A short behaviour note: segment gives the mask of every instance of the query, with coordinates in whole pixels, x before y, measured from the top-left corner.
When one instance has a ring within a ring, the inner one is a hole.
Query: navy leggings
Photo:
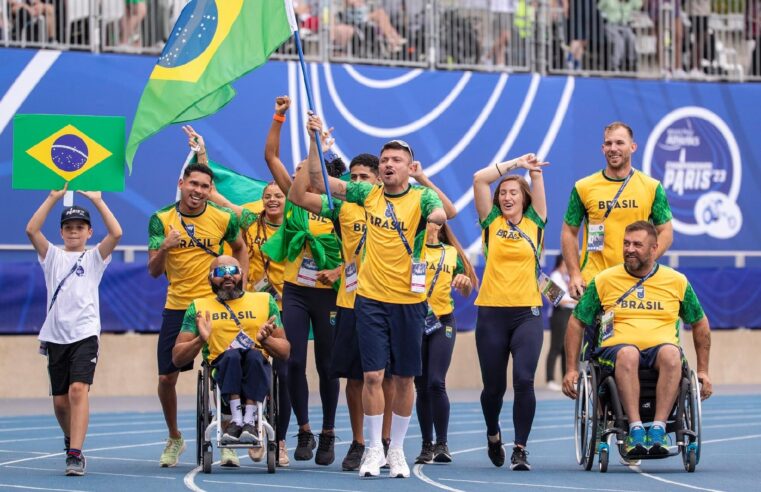
[[[288,376],[291,401],[298,425],[302,426],[309,423],[308,408],[308,387],[306,373],[307,352],[310,323],[313,331],[315,359],[318,375],[323,414],[322,429],[333,430],[340,388],[338,378],[330,378],[330,366],[335,335],[336,293],[333,289],[311,288],[285,282],[283,290],[283,322],[287,338],[291,345],[290,359],[288,365]]]
[[[515,443],[525,446],[532,426],[536,404],[534,389],[534,378],[543,341],[543,330],[541,314],[538,310],[536,316],[529,307],[478,307],[476,330],[476,342],[484,388],[481,394],[481,403],[488,435],[495,435],[500,431],[499,419],[507,384],[506,373],[510,354],[513,358],[513,387],[514,391],[513,420],[515,431]]]
[[[416,408],[423,442],[433,442],[433,431],[435,426],[436,442],[446,442],[450,412],[450,403],[446,392],[445,379],[450,365],[456,337],[456,325],[454,317],[451,313],[440,318],[442,327],[429,335],[424,335],[422,345],[422,375],[414,378],[417,393]]]

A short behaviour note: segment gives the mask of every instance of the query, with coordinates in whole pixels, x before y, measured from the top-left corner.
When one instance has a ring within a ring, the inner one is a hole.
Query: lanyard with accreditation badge
[[[424,332],[427,336],[442,327],[442,324],[429,305],[428,306],[428,311],[425,320],[425,327]],[[446,252],[443,244],[440,258],[429,288],[427,294],[427,301],[432,296],[436,283],[443,268]]]
[[[618,298],[612,306],[600,317],[601,336],[603,342],[613,335],[614,317],[614,308],[626,299],[631,294],[641,286],[650,278],[655,274],[658,268],[658,264],[656,263],[648,274],[641,278],[622,295]]]
[[[179,208],[179,202],[175,205],[177,215],[183,228],[188,235],[192,243],[196,246],[202,249],[211,256],[216,257],[220,256],[219,254],[213,251],[206,246],[197,239],[194,234],[191,228],[185,222]]]
[[[539,289],[551,304],[556,307],[561,301],[566,292],[545,274],[540,268],[538,251],[530,237],[512,222],[507,220],[511,230],[515,231],[524,239],[528,242],[534,254],[535,262],[535,273]]]
[[[351,292],[356,290],[358,282],[356,260],[357,257],[360,253],[366,241],[367,229],[365,228],[356,248],[355,249],[353,257],[351,261],[345,263],[344,271],[345,277],[345,292]]]
[[[238,333],[228,347],[228,349],[247,349],[256,348],[262,350],[261,346],[256,344],[255,340],[248,336],[245,332],[243,326],[234,312],[224,300],[217,298],[217,299],[225,308],[238,329]]]
[[[599,252],[603,251],[604,245],[604,222],[612,211],[628,183],[634,174],[634,170],[632,169],[623,182],[614,196],[612,201],[608,203],[606,211],[600,223],[598,224],[588,224],[587,250],[591,252]]]
[[[386,204],[386,215],[392,222],[393,227],[397,232],[404,246],[412,261],[412,268],[410,286],[410,291],[414,293],[425,293],[426,265],[425,261],[416,261],[413,254],[413,251],[402,231],[401,226],[397,218],[393,204],[384,196]]]

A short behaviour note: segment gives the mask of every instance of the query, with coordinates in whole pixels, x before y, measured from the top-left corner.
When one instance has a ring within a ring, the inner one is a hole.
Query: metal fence
[[[649,78],[686,78],[706,80],[761,80],[761,0],[295,0],[294,5],[304,43],[305,54],[308,60],[393,65],[427,68],[496,71],[527,71],[589,75],[615,75]],[[0,42],[6,46],[156,54],[160,53],[186,0],[0,0]],[[297,55],[292,41],[279,48],[275,58],[292,59]]]

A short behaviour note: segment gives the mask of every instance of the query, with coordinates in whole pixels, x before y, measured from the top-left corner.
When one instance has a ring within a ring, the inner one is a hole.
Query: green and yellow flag
[[[127,146],[127,159],[130,170],[134,156],[140,143],[169,124],[187,122],[215,113],[236,95],[231,83],[264,63],[268,58],[297,28],[291,0],[191,0],[182,11],[147,83],[138,106]]]
[[[214,175],[214,185],[219,192],[232,203],[241,206],[248,203],[261,200],[267,182],[255,179],[238,173],[216,162],[209,160],[208,165],[211,169]]]
[[[124,117],[18,114],[13,119],[13,160],[12,189],[61,189],[65,182],[69,182],[69,190],[110,191],[124,191],[125,131],[125,121]]]

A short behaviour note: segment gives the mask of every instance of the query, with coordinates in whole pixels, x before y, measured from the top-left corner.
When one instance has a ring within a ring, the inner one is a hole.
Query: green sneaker
[[[181,435],[178,439],[168,438],[166,446],[160,458],[160,467],[172,467],[176,466],[179,460],[179,456],[184,452],[186,447],[184,439]]]
[[[649,450],[649,454],[655,456],[664,455],[668,455],[670,442],[668,436],[665,431],[661,426],[653,426],[647,431],[646,444]]]
[[[647,454],[646,440],[647,438],[644,428],[638,426],[630,430],[629,434],[626,438],[625,445],[626,458],[645,455]]]
[[[234,449],[228,448],[221,448],[221,454],[220,463],[222,467],[232,467],[230,468],[240,467],[240,463],[239,458],[237,454]]]

